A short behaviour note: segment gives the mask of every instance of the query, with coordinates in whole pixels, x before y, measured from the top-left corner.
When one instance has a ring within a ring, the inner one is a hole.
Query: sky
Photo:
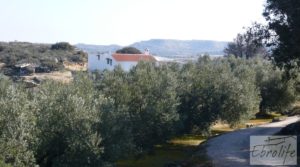
[[[236,34],[243,31],[243,27],[249,26],[255,21],[260,22],[264,22],[262,15],[265,0],[0,0],[1,4],[0,9],[0,41],[22,41],[38,43],[52,43],[64,41],[74,44],[80,43],[104,45],[112,44],[129,45],[138,41],[153,39],[205,40],[232,41]]]

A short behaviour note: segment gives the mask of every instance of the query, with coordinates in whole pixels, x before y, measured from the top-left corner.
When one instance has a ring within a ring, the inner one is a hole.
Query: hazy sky
[[[169,39],[200,39],[226,41],[230,41],[240,32],[244,26],[249,26],[253,21],[264,22],[262,15],[264,0],[1,0],[0,13],[0,41],[21,41],[51,43],[62,41],[66,41],[74,44],[78,43],[99,44],[115,44],[128,45],[134,42],[156,38]]]

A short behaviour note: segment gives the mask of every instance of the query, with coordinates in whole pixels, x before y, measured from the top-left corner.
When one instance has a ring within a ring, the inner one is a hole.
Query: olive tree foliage
[[[114,161],[120,158],[125,158],[131,154],[135,154],[135,146],[133,140],[130,115],[128,111],[130,99],[130,93],[128,81],[128,74],[123,71],[120,67],[114,69],[114,71],[104,71],[95,81],[97,89],[105,96],[103,97],[110,99],[111,103],[108,105],[104,106],[103,112],[101,116],[102,120],[100,128],[102,136],[102,143],[106,146],[104,155],[106,159]],[[100,75],[96,73],[95,75]]]
[[[176,87],[176,80],[174,72],[164,65],[160,66],[150,63],[141,62],[128,73],[125,73],[120,67],[111,72],[105,71],[101,79],[101,83],[98,87],[101,92],[108,98],[112,99],[113,103],[109,111],[102,116],[109,115],[105,117],[117,120],[109,120],[109,122],[118,122],[119,127],[111,125],[113,126],[105,131],[114,131],[116,133],[107,133],[114,136],[104,136],[104,142],[108,142],[117,144],[123,141],[118,140],[122,135],[122,140],[127,141],[128,142],[122,144],[134,154],[139,154],[151,150],[154,145],[165,141],[175,134],[175,125],[179,118],[176,108],[177,108],[178,102],[175,89]],[[114,147],[109,150],[120,149],[122,147]]]
[[[257,86],[255,81],[256,73],[253,69],[253,63],[243,59],[236,59],[230,58],[227,60],[223,60],[224,64],[230,67],[229,70],[233,74],[229,74],[226,83],[226,87],[222,90],[224,90],[226,94],[233,95],[228,97],[228,101],[224,101],[226,108],[224,108],[223,113],[224,115],[221,116],[221,120],[224,120],[233,126],[237,125],[239,123],[254,117],[254,114],[258,112],[258,105],[261,99],[259,89]],[[229,79],[232,78],[232,81]]]
[[[87,77],[78,75],[71,84],[64,84],[52,81],[45,82],[33,91],[27,90],[17,84],[11,82],[6,79],[0,79],[0,105],[1,109],[0,116],[0,147],[2,151],[0,153],[0,164],[4,166],[28,167],[38,165],[42,167],[61,166],[109,166],[113,161],[105,156],[110,153],[110,148],[117,147],[121,147],[121,144],[105,143],[102,136],[112,136],[110,132],[104,133],[103,129],[108,129],[112,125],[106,120],[102,113],[110,110],[109,106],[113,106],[113,101],[101,95],[95,88],[94,82]],[[124,137],[121,134],[120,137],[114,136],[116,141]],[[118,127],[118,122],[115,122],[113,128]],[[126,153],[124,149],[122,154]],[[114,152],[113,155],[119,155]]]
[[[297,99],[298,93],[296,89],[298,81],[297,78],[287,80],[284,71],[279,69],[268,62],[260,60],[255,63],[257,63],[254,68],[257,74],[256,77],[256,84],[260,91],[261,100],[259,108],[260,108],[260,113],[257,113],[262,116],[268,112],[276,111],[277,112],[284,112],[288,110],[295,101]]]
[[[282,76],[282,72],[275,72],[274,74],[270,74],[269,78],[263,82],[262,83],[261,95],[262,97],[261,108],[262,112],[266,112],[267,110],[272,111],[284,112],[288,110],[295,101],[297,96],[296,93],[294,80],[289,80],[287,81],[283,80]]]
[[[174,126],[179,119],[179,116],[177,112],[178,99],[175,91],[176,85],[176,80],[174,72],[170,70],[167,65],[155,66],[154,63],[140,63],[134,68],[129,73],[130,77],[129,81],[131,93],[131,103],[129,107],[129,111],[131,115],[133,124],[133,129],[134,139],[136,144],[138,148],[150,148],[157,144],[165,141],[171,137],[175,132]]]
[[[252,117],[257,113],[259,108],[265,111],[283,111],[295,98],[295,81],[291,80],[284,82],[282,71],[273,67],[269,61],[257,58],[249,59],[231,57],[211,59],[206,55],[197,61],[181,65],[174,63],[159,64],[146,62],[141,62],[128,72],[123,71],[120,66],[111,71],[105,71],[93,74],[91,78],[87,73],[75,75],[72,83],[65,84],[52,81],[48,81],[33,90],[25,89],[17,83],[13,83],[0,75],[0,166],[8,166],[23,167],[39,165],[40,167],[63,166],[111,166],[118,160],[134,155],[141,155],[152,150],[155,145],[166,142],[173,136],[193,132],[208,132],[211,126],[218,121],[222,121],[234,126]]]
[[[212,60],[208,57],[201,57],[196,64],[188,64],[183,67],[181,73],[181,80],[183,84],[179,92],[179,96],[181,100],[179,111],[185,128],[185,132],[192,132],[193,130],[208,131],[211,126],[217,121],[220,120],[228,123],[232,126],[234,126],[241,122],[250,118],[258,111],[258,104],[260,99],[258,90],[255,84],[255,73],[246,64],[246,60],[238,60],[234,58],[230,59],[220,59]]]
[[[27,93],[21,86],[16,86],[10,81],[1,77],[0,80],[0,138],[0,163],[2,160],[3,164],[9,164],[13,166],[22,167],[34,166],[35,163],[34,152],[31,148],[32,148],[34,144],[36,139],[35,133],[35,127],[36,121],[34,115],[35,106],[33,102],[29,100],[30,98]]]
[[[2,110],[0,117],[0,148],[6,151],[0,152],[0,162],[6,165],[19,166],[31,166],[38,165],[42,167],[59,166],[107,166],[120,159],[132,155],[142,154],[152,149],[154,145],[168,140],[175,132],[175,125],[179,119],[177,111],[176,80],[174,72],[167,66],[157,66],[153,64],[141,63],[130,72],[126,73],[118,67],[112,72],[107,71],[100,75],[100,80],[92,80],[85,76],[76,76],[71,84],[58,83],[53,81],[47,81],[33,91],[28,91],[7,80],[1,80],[0,93],[0,102]]]
[[[35,97],[38,102],[38,110],[36,113],[37,139],[38,137],[36,154],[35,154],[37,162],[40,166],[103,166],[102,155],[104,148],[101,144],[102,140],[99,128],[101,121],[101,116],[100,105],[106,101],[103,97],[94,92],[93,82],[88,79],[83,77],[66,86],[65,84],[50,82],[41,86],[39,92]]]

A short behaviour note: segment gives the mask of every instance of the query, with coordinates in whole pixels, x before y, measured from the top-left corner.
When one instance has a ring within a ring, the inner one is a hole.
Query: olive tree
[[[255,84],[255,73],[242,62],[236,62],[225,59],[218,59],[212,60],[207,57],[201,57],[195,65],[188,64],[183,68],[182,75],[188,82],[186,82],[186,88],[182,89],[180,93],[181,104],[179,110],[186,132],[191,132],[194,130],[198,130],[203,132],[208,131],[211,126],[218,120],[224,121],[228,123],[232,126],[234,126],[239,123],[250,118],[257,112],[259,99],[259,94]]]
[[[36,138],[35,133],[35,129],[36,119],[34,115],[35,107],[34,103],[30,99],[27,92],[21,86],[15,85],[12,82],[2,78],[0,78],[0,109],[1,107],[0,116],[0,161],[3,161],[4,164],[9,164],[13,166],[21,167],[34,166],[35,164],[34,151],[33,149]]]
[[[99,129],[99,125],[101,122],[101,113],[99,105],[106,100],[102,96],[95,94],[93,84],[89,79],[82,78],[76,80],[69,85],[53,82],[47,83],[41,86],[39,91],[35,97],[38,102],[38,110],[36,114],[37,120],[37,138],[38,138],[36,154],[37,163],[41,166],[103,166],[102,152],[104,151],[101,145],[102,138]]]
[[[141,149],[151,149],[154,145],[159,143],[164,142],[172,136],[175,132],[174,126],[177,122],[179,118],[177,111],[178,101],[175,89],[176,89],[176,79],[173,72],[167,65],[163,65],[157,66],[153,63],[147,63],[141,62],[134,68],[130,72],[130,78],[129,82],[131,93],[131,102],[129,106],[129,111],[132,115],[133,131],[134,139],[137,146]]]

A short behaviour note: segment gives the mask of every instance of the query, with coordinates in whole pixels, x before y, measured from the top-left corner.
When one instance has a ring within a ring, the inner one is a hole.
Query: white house
[[[113,70],[115,66],[119,65],[121,66],[123,70],[128,71],[140,61],[152,61],[156,62],[156,61],[155,57],[149,54],[149,52],[145,52],[144,54],[125,54],[115,53],[111,54],[109,53],[105,53],[89,54],[88,59],[88,70],[91,71],[99,70],[101,71],[106,69],[109,70]]]

